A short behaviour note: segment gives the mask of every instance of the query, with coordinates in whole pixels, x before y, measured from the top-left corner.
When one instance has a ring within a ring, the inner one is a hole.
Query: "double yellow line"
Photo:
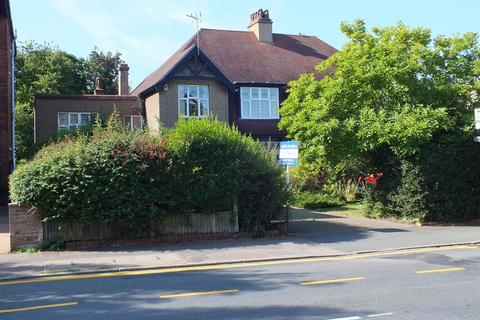
[[[149,275],[184,272],[230,269],[264,266],[281,265],[299,263],[306,263],[326,261],[337,261],[361,259],[375,257],[393,256],[424,253],[444,251],[471,249],[478,249],[478,247],[469,245],[459,245],[457,246],[452,246],[432,248],[426,248],[403,250],[388,252],[383,252],[356,254],[341,256],[310,258],[303,258],[283,260],[272,260],[268,261],[235,263],[215,265],[208,265],[188,267],[177,267],[161,269],[157,269],[130,271],[102,273],[77,275],[57,276],[18,280],[0,282],[0,285],[9,285],[44,282],[57,281],[102,278],[129,276]]]

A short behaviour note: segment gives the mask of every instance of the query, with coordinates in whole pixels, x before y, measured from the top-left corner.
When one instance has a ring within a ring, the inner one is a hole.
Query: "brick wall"
[[[28,206],[11,203],[9,206],[9,217],[10,239],[10,248],[12,251],[17,249],[36,246],[43,241],[43,228],[40,215]]]
[[[0,203],[7,203],[8,177],[11,171],[11,156],[10,152],[11,142],[11,132],[12,128],[11,117],[11,110],[12,96],[11,92],[12,86],[10,51],[11,47],[11,32],[8,18],[4,17],[0,17]]]

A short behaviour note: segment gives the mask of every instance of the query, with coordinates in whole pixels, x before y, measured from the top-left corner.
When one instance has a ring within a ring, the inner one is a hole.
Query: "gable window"
[[[139,115],[125,115],[124,118],[124,125],[129,129],[133,131],[137,130],[142,129],[143,125],[143,120],[141,116]]]
[[[179,115],[186,118],[193,117],[204,117],[209,115],[209,93],[207,85],[178,85],[178,93]]]
[[[58,130],[74,130],[83,126],[88,126],[91,122],[91,113],[69,112],[58,112]]]
[[[241,87],[240,91],[241,99],[241,117],[244,119],[279,119],[278,109],[279,107],[279,92],[278,88],[266,87]]]

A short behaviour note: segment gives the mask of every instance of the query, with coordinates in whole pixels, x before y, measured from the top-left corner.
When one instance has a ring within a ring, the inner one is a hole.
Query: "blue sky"
[[[103,51],[119,51],[130,66],[130,85],[133,89],[143,78],[159,66],[195,32],[195,26],[185,15],[194,12],[201,12],[203,17],[201,27],[221,29],[246,30],[250,13],[260,8],[269,9],[275,33],[315,35],[340,50],[346,39],[339,30],[339,26],[342,21],[350,22],[358,18],[364,19],[368,27],[390,25],[400,20],[410,26],[420,26],[430,28],[434,34],[450,35],[468,32],[480,32],[480,0],[310,0],[267,0],[263,1],[245,0],[238,1],[216,0],[71,0],[10,0],[14,25],[17,31],[19,41],[34,40],[38,42],[49,42],[70,53],[86,57],[95,45]]]

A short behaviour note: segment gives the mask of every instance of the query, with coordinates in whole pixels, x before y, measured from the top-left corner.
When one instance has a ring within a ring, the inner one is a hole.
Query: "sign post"
[[[298,166],[298,157],[299,141],[281,141],[280,144],[279,157],[279,161],[280,165],[286,165],[286,187],[287,191],[289,190],[290,178],[290,169],[289,171],[290,166]],[[287,234],[288,232],[289,208],[289,204],[287,200],[286,210],[287,208],[287,215],[286,219],[287,225]]]
[[[480,130],[480,108],[475,108],[474,110],[475,128],[476,130]],[[475,136],[474,139],[475,142],[480,142],[480,136]]]
[[[476,108],[474,109],[475,121],[475,129],[480,130],[480,108]]]

